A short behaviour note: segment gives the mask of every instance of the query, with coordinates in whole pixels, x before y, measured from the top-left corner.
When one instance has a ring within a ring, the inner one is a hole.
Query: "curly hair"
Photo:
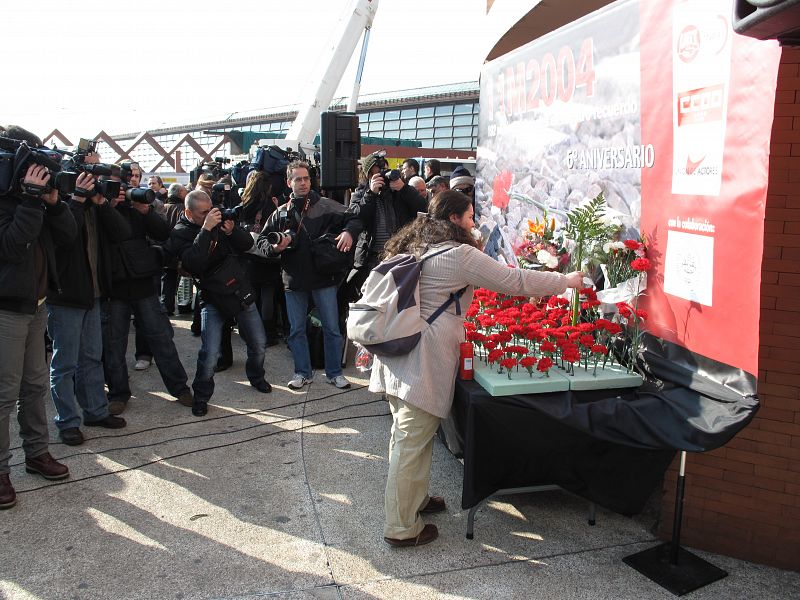
[[[438,193],[430,202],[427,215],[422,215],[401,229],[385,243],[383,259],[402,253],[421,254],[425,252],[430,245],[451,241],[463,244],[468,244],[480,249],[480,243],[468,232],[450,220],[451,215],[461,216],[468,210],[472,203],[470,198],[459,192],[449,190]]]

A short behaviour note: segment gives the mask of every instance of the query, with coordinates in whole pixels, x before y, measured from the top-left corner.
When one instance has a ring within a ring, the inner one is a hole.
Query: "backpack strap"
[[[429,325],[433,323],[451,304],[456,303],[456,315],[461,315],[460,298],[466,290],[468,286],[465,286],[459,290],[451,293],[449,299],[442,304],[435,312],[426,319],[426,321]]]
[[[461,315],[460,298],[466,290],[468,286],[465,286],[459,290],[450,294],[449,299],[442,304],[439,308],[426,319],[426,321],[430,326],[451,304],[455,303],[456,307],[456,315]],[[419,260],[423,262],[429,259],[449,251],[455,248],[455,246],[444,249],[424,257]]]

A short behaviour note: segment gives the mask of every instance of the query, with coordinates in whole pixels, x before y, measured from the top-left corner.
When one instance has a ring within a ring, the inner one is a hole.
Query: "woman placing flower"
[[[444,498],[428,495],[433,438],[440,421],[450,412],[459,357],[459,345],[464,339],[464,314],[451,307],[423,331],[419,344],[407,355],[395,357],[376,356],[371,376],[370,391],[386,394],[393,416],[392,434],[389,445],[389,468],[386,486],[384,540],[392,546],[407,547],[429,543],[439,535],[435,525],[423,523],[420,515],[445,510]],[[584,276],[579,271],[568,274],[511,269],[501,265],[482,252],[471,234],[473,226],[473,210],[471,200],[459,192],[447,191],[436,195],[429,205],[429,213],[406,226],[385,244],[385,254],[390,257],[400,253],[424,254],[451,248],[425,262],[419,281],[421,315],[424,319],[441,306],[451,293],[468,286],[460,301],[466,306],[472,301],[473,286],[490,288],[515,296],[541,296],[563,293],[567,287],[578,288]],[[501,308],[509,308],[516,303],[512,301]]]

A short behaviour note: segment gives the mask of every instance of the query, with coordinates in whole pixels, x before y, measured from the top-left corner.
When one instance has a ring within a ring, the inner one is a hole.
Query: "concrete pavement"
[[[652,517],[626,518],[599,508],[596,527],[585,525],[585,502],[561,492],[511,496],[486,504],[477,514],[474,540],[465,540],[466,514],[460,507],[462,464],[436,441],[431,492],[445,495],[449,511],[429,518],[440,528],[440,539],[417,549],[391,549],[382,540],[383,492],[390,421],[386,405],[365,389],[366,379],[351,367],[344,372],[353,383],[352,390],[337,390],[318,375],[314,384],[296,393],[285,386],[292,373],[290,355],[283,344],[267,350],[267,375],[274,392],[264,396],[249,386],[243,372],[244,346],[234,334],[235,366],[216,376],[217,387],[207,417],[198,419],[166,393],[155,366],[137,373],[129,362],[133,398],[125,415],[129,427],[117,431],[83,428],[88,441],[78,448],[61,445],[53,427],[51,453],[71,466],[71,479],[53,483],[25,472],[19,438],[13,436],[12,481],[20,497],[16,508],[0,512],[0,597],[11,599],[185,599],[273,597],[283,599],[442,598],[670,598],[674,596],[620,562],[622,557],[658,543],[651,533]],[[800,574],[699,552],[731,575],[686,597],[693,598],[800,598]],[[200,339],[190,336],[186,318],[175,318],[176,342],[191,380]]]

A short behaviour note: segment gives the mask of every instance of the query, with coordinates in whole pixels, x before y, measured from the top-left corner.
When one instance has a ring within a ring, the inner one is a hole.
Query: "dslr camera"
[[[278,220],[279,226],[283,231],[276,231],[267,232],[267,240],[270,244],[275,245],[282,243],[284,239],[288,238],[290,240],[288,248],[294,248],[296,241],[296,233],[292,229],[292,225],[294,221],[285,205],[279,208]]]
[[[383,177],[387,184],[396,181],[402,177],[400,170],[396,169],[387,169],[383,168],[385,169],[381,169],[380,174]]]

